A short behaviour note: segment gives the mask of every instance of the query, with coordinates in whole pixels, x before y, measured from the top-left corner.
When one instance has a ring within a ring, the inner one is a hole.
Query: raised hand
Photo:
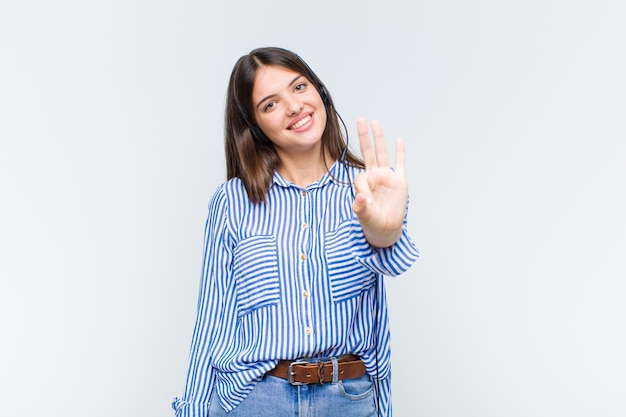
[[[353,210],[357,216],[367,240],[372,246],[382,248],[392,246],[400,238],[408,199],[408,188],[405,170],[405,157],[404,144],[401,139],[396,139],[396,159],[393,171],[390,165],[383,133],[380,124],[375,120],[371,121],[371,126],[374,139],[374,148],[371,141],[366,118],[358,118],[357,127],[361,152],[365,163],[366,170],[355,178],[354,184],[356,191],[355,199],[353,203]]]

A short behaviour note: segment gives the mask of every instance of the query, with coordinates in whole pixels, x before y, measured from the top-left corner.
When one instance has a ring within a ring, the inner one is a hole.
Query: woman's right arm
[[[189,357],[189,364],[185,390],[182,398],[175,398],[172,404],[177,417],[204,417],[208,415],[215,378],[215,372],[212,365],[212,354],[229,341],[228,328],[219,325],[229,313],[226,300],[231,299],[229,284],[230,269],[232,254],[227,225],[227,202],[223,187],[220,187],[212,198],[209,204],[209,211],[205,228],[204,239],[203,263],[196,317]]]

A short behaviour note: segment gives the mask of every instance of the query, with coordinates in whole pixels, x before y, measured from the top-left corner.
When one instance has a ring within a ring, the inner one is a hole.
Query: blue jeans
[[[233,410],[227,413],[221,406],[218,400],[214,397],[210,408],[209,417],[353,417],[376,417],[377,413],[375,395],[375,391],[371,377],[366,373],[363,377],[345,380],[334,383],[328,382],[323,384],[293,385],[281,378],[267,375],[258,383],[250,394]]]

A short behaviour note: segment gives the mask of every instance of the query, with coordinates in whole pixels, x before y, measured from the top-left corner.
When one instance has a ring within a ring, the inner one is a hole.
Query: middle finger
[[[371,122],[372,131],[374,136],[374,143],[376,155],[376,159],[379,167],[389,167],[390,165],[386,147],[385,139],[383,133],[382,128],[380,124],[376,119]]]

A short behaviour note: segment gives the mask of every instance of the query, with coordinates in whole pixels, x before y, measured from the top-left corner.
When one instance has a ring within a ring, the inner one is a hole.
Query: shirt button
[[[303,291],[303,297],[308,298],[309,296],[309,292],[307,291]]]
[[[302,196],[306,196],[307,194],[308,193],[304,190],[302,190],[301,194]]]
[[[303,254],[300,255],[301,260],[303,260],[303,262],[306,258],[307,257]]]
[[[312,329],[309,327],[308,326],[305,330],[305,332],[308,336],[309,335],[312,333]]]
[[[309,226],[308,225],[307,223],[303,223],[302,228],[305,229]]]

